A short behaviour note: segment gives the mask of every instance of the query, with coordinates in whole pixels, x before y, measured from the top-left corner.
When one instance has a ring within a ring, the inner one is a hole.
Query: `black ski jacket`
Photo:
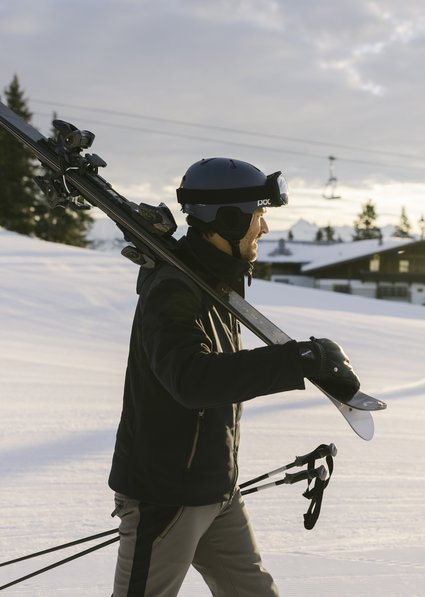
[[[238,322],[225,309],[215,303],[192,282],[174,267],[163,264],[152,270],[141,269],[138,282],[139,299],[132,329],[121,419],[118,430],[109,483],[113,490],[148,503],[171,505],[203,505],[220,502],[230,497],[236,484],[241,402],[260,396],[293,389],[305,389],[297,343],[293,341],[282,346],[267,346],[250,350],[241,350]],[[194,268],[211,284],[219,288],[224,282],[242,294],[247,264],[218,250],[191,227],[186,237],[179,241],[179,256]]]

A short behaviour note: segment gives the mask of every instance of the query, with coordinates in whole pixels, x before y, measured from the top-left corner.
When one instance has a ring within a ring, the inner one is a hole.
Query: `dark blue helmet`
[[[268,176],[251,164],[238,160],[226,158],[208,158],[195,163],[187,170],[177,191],[178,202],[182,205],[182,211],[208,224],[224,238],[231,241],[239,241],[247,232],[254,212],[261,207],[276,207],[288,204],[288,194],[286,182],[281,172],[276,172]]]

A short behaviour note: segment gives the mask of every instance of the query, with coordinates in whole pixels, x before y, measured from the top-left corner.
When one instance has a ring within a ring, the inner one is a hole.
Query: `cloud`
[[[423,138],[419,125],[425,118],[423,63],[424,17],[423,0],[383,0],[340,3],[335,0],[215,0],[75,0],[71,2],[52,0],[22,0],[18,3],[0,3],[0,29],[4,51],[0,55],[1,89],[17,72],[35,114],[33,123],[47,133],[50,129],[50,112],[57,111],[60,117],[97,133],[95,150],[109,163],[105,176],[136,200],[141,195],[156,203],[158,198],[175,201],[174,182],[196,160],[209,155],[227,155],[257,164],[267,172],[282,169],[290,180],[300,177],[306,189],[321,188],[328,178],[328,155],[337,156],[336,171],[338,182],[352,189],[351,197],[377,180],[390,184],[392,180],[424,182]],[[413,159],[370,153],[370,149],[413,155]],[[217,130],[197,128],[197,124],[212,125]],[[49,106],[34,103],[36,99],[52,102]],[[59,103],[75,105],[79,109],[67,109]],[[299,201],[290,206],[301,210]],[[304,203],[308,211],[313,201]],[[97,113],[84,107],[99,108]]]
[[[236,23],[245,24],[263,29],[267,29],[281,31],[285,29],[285,23],[283,15],[283,11],[280,3],[274,0],[214,0],[214,2],[199,2],[199,0],[186,0],[181,4],[191,15],[208,21],[213,24],[217,23],[228,24]]]
[[[3,3],[0,9],[0,33],[6,36],[32,37],[45,31],[45,26],[42,18],[40,14],[32,15],[24,10],[22,11],[17,11],[7,3]],[[3,51],[7,48],[3,45]]]
[[[367,92],[375,96],[382,96],[386,93],[386,88],[379,84],[369,80],[367,80],[363,77],[357,64],[356,56],[354,52],[350,57],[342,60],[322,61],[319,66],[326,70],[331,70],[343,73],[348,84],[352,88]]]
[[[319,65],[324,69],[341,73],[350,87],[379,97],[390,91],[390,84],[385,85],[382,81],[382,74],[380,70],[380,66],[390,52],[399,52],[403,50],[403,46],[407,46],[425,37],[425,18],[421,16],[411,19],[387,10],[376,2],[372,2],[367,7],[374,23],[369,28],[371,32],[365,31],[366,36],[374,38],[360,44],[356,43],[344,57],[335,59],[322,60]],[[364,74],[365,70],[374,72],[372,78]],[[400,12],[404,12],[401,7]]]

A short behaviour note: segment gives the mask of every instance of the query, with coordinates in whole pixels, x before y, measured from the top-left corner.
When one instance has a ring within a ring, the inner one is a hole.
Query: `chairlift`
[[[334,175],[334,164],[333,164],[336,159],[334,156],[329,156],[329,178],[323,189],[322,196],[325,199],[330,200],[341,199],[341,196],[336,194],[337,179]]]

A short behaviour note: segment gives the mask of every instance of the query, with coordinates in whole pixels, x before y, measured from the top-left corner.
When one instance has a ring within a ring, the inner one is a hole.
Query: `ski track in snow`
[[[338,449],[333,478],[325,493],[321,516],[314,530],[304,531],[302,515],[309,505],[302,495],[306,485],[283,486],[246,497],[266,566],[271,570],[283,596],[353,597],[374,595],[413,597],[425,594],[425,467],[424,463],[425,393],[424,360],[425,310],[419,307],[254,281],[247,298],[296,339],[325,336],[342,342],[361,378],[364,390],[389,402],[387,411],[375,414],[375,439],[366,443],[355,436],[338,412],[310,383],[305,391],[262,397],[245,404],[240,457],[241,482],[282,465],[322,443],[334,442]],[[0,560],[2,561],[118,526],[110,516],[114,504],[107,480],[120,409],[130,327],[136,298],[134,288],[138,269],[118,256],[57,245],[0,231],[0,398],[1,402],[0,455],[2,518],[0,540]],[[116,544],[6,590],[4,595],[40,597],[110,596],[116,550]],[[90,546],[86,544],[0,569],[0,585]],[[183,597],[206,597],[209,593],[198,574],[191,569],[179,595]],[[243,332],[246,348],[260,345],[250,332]]]

